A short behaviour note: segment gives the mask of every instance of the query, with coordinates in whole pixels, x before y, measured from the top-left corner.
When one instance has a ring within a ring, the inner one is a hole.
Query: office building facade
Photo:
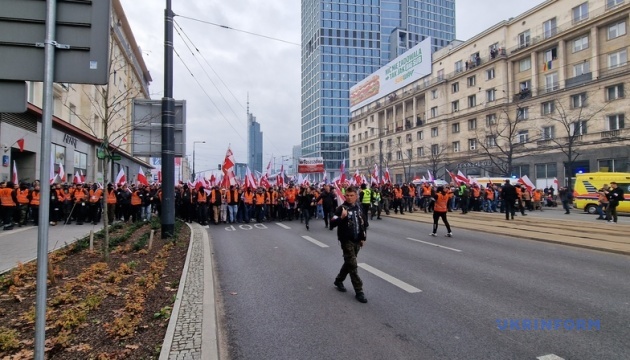
[[[383,163],[389,167],[393,180],[398,183],[427,175],[427,169],[439,177],[450,180],[446,170],[476,177],[495,176],[516,178],[526,175],[539,187],[552,186],[556,177],[561,184],[570,184],[576,173],[603,171],[623,172],[630,170],[630,131],[627,124],[630,105],[624,94],[630,86],[630,69],[628,65],[630,4],[627,0],[586,1],[548,0],[522,14],[494,26],[464,42],[434,53],[431,74],[397,90],[394,96],[381,97],[354,111],[349,125],[350,139],[350,172],[358,169],[365,174],[383,155]]]
[[[340,0],[334,1],[302,0],[302,84],[301,144],[303,157],[322,157],[330,179],[338,175],[341,161],[348,158],[349,88],[400,54],[428,37],[432,37],[434,50],[445,46],[455,38],[455,0],[429,0],[425,1],[403,0]]]
[[[256,122],[256,117],[252,114],[248,112],[247,132],[248,134],[248,160],[247,164],[252,172],[255,171],[262,172],[263,164],[263,134],[260,127],[260,123]]]

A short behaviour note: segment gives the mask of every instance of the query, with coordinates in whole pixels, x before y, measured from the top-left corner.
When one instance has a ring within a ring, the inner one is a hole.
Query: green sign
[[[121,155],[119,154],[112,154],[111,157],[112,160],[115,161],[120,161],[121,159]]]
[[[97,152],[97,158],[100,159],[104,159],[106,156],[106,154],[104,150],[100,149],[98,149]]]

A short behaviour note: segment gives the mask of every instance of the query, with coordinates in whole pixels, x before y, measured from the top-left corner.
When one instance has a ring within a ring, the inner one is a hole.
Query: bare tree
[[[483,129],[476,125],[477,146],[490,162],[491,166],[486,169],[492,172],[498,172],[498,176],[510,176],[513,170],[514,161],[518,159],[531,154],[531,149],[526,146],[532,142],[529,136],[528,112],[528,108],[522,107],[517,107],[516,115],[512,116],[509,112],[507,107],[503,107],[498,116],[494,114],[487,115]]]
[[[439,171],[445,168],[446,164],[450,161],[443,155],[447,152],[447,147],[443,144],[431,144],[431,146],[426,149],[429,150],[424,152],[429,154],[424,162],[425,166],[430,170],[432,175],[436,178]]]
[[[404,181],[407,182],[411,181],[411,164],[413,157],[413,142],[410,143],[408,149],[405,149],[402,143],[395,144],[395,148],[397,152],[397,159],[399,158],[402,165],[404,177]]]
[[[602,113],[610,103],[605,101],[600,103],[594,99],[594,93],[587,93],[583,93],[572,95],[567,102],[559,101],[550,101],[545,104],[546,108],[541,118],[545,121],[548,127],[547,133],[543,132],[541,140],[548,140],[552,148],[560,150],[566,157],[566,163],[565,172],[569,178],[574,177],[573,168],[577,158],[581,155],[580,150],[586,143],[582,141],[582,136],[587,133],[588,122],[596,116]],[[555,131],[556,126],[560,129],[557,137]]]

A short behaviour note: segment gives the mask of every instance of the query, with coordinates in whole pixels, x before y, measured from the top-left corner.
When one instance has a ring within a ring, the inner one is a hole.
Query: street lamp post
[[[378,176],[382,178],[381,179],[377,179],[377,181],[380,185],[381,180],[383,177],[383,172],[382,163],[383,159],[382,150],[383,143],[382,138],[382,128],[368,127],[368,128],[372,129],[376,129],[378,130],[379,142],[379,172]]]
[[[194,181],[195,179],[195,174],[196,176],[195,169],[196,162],[195,159],[195,145],[198,143],[205,143],[205,141],[193,141],[193,171],[191,175],[191,181]]]

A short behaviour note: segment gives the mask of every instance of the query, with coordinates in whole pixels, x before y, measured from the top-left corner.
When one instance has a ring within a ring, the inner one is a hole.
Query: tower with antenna
[[[247,94],[247,164],[252,171],[262,172],[263,166],[263,134],[260,128],[260,123],[256,122],[256,117],[250,113],[249,94]]]

